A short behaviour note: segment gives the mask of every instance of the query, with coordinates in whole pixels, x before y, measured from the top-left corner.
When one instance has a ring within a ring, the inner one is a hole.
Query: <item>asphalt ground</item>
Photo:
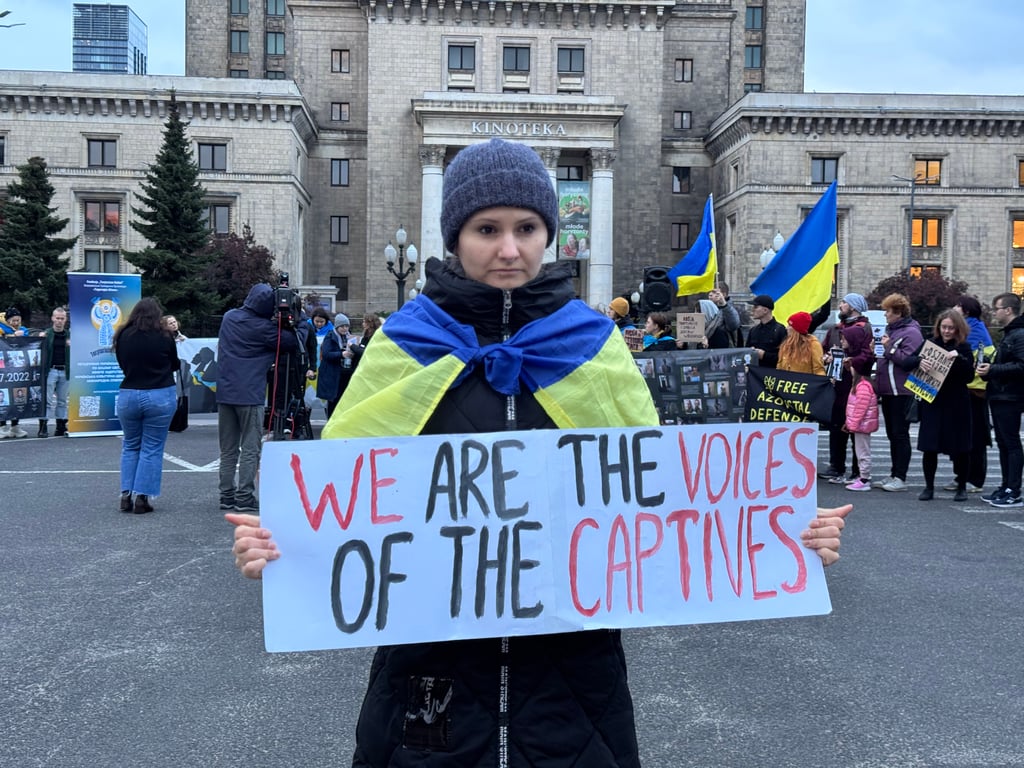
[[[213,418],[193,416],[191,428],[168,439],[163,491],[152,514],[139,516],[117,513],[119,437],[0,440],[0,524],[5,535],[0,564],[0,766],[111,766],[347,766],[371,650],[270,654],[263,650],[259,584],[240,577],[230,556],[231,532],[217,508],[217,443]],[[689,766],[1024,766],[1024,610],[1024,510],[994,510],[975,496],[959,505],[941,490],[933,502],[919,502],[919,455],[915,453],[910,493],[853,493],[819,482],[819,504],[855,503],[839,563],[827,571],[834,612],[821,617],[628,631],[624,635],[645,768]],[[884,434],[875,434],[874,453],[878,470],[889,468]],[[952,473],[947,461],[940,466],[939,487]],[[822,466],[826,455],[824,434],[818,443]]]

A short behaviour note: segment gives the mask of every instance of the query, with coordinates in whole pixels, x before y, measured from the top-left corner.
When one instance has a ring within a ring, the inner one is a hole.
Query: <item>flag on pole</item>
[[[677,297],[709,291],[714,287],[717,270],[717,263],[712,196],[709,194],[704,211],[700,231],[692,246],[679,262],[669,271],[668,275],[671,282],[677,289]]]
[[[772,297],[775,303],[774,314],[784,322],[793,313],[801,311],[812,313],[830,299],[835,267],[838,263],[836,224],[837,209],[836,196],[837,186],[835,180],[809,214],[768,265],[750,285],[752,294],[765,294]]]

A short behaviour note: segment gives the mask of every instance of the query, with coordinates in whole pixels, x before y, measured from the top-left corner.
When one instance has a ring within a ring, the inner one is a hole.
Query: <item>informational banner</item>
[[[45,406],[43,389],[45,384],[41,368],[41,350],[43,339],[37,336],[2,336],[0,340],[0,420],[39,418],[43,416]]]
[[[116,401],[123,376],[112,349],[113,338],[116,331],[127,319],[132,309],[141,297],[141,276],[134,274],[68,272],[69,314],[73,334],[70,352],[68,432],[74,437],[116,433],[122,430],[116,414]]]
[[[558,185],[559,207],[559,230],[557,242],[558,259],[590,259],[591,214],[590,183],[581,181],[560,181]]]
[[[949,357],[947,351],[940,346],[930,341],[926,341],[919,355],[923,360],[927,359],[931,362],[933,367],[931,372],[926,372],[920,366],[909,374],[905,383],[905,388],[916,395],[921,399],[929,403],[933,402],[953,363],[953,358]]]
[[[751,348],[731,348],[723,349],[634,353],[634,360],[646,381],[662,424],[705,424],[745,421],[747,398],[747,368],[757,356]]]
[[[744,416],[744,421],[757,422],[777,422],[796,421],[830,423],[835,394],[833,384],[828,377],[810,374],[798,373],[760,367],[751,367],[748,371],[748,386],[747,411]]]
[[[816,515],[817,428],[803,424],[560,430],[266,443],[260,461],[262,524],[271,530],[282,556],[263,571],[264,640],[268,651],[296,651],[616,628],[677,625],[823,614],[832,610],[819,557],[801,544],[800,534]]]

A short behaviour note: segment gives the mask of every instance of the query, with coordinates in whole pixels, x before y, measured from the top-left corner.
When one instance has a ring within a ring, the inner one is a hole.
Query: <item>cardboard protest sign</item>
[[[683,341],[690,342],[701,342],[705,335],[705,316],[701,313],[676,313],[676,338]]]
[[[927,359],[933,364],[933,370],[926,373],[920,366],[909,374],[904,386],[908,390],[923,400],[930,403],[934,401],[939,389],[952,366],[953,360],[941,346],[927,340],[919,354],[922,360]]]
[[[749,368],[747,380],[748,389],[746,421],[755,422],[782,422],[797,421],[826,423],[830,421],[835,395],[830,379],[824,376],[792,372],[754,366]]]
[[[632,328],[623,330],[623,337],[629,350],[633,352],[640,352],[643,348],[644,331],[641,329]]]
[[[817,428],[804,424],[726,425],[719,426],[526,431],[501,433],[266,443],[261,462],[262,523],[272,531],[282,556],[265,568],[263,582],[265,642],[269,651],[292,651],[560,632],[587,629],[673,625],[819,614],[831,611],[820,559],[800,544],[800,533],[815,515]]]

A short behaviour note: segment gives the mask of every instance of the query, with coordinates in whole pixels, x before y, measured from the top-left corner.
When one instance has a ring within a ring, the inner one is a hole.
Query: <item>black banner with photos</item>
[[[0,338],[0,420],[31,418],[40,418],[45,409],[41,356],[43,339],[39,337],[23,337],[5,336]]]

